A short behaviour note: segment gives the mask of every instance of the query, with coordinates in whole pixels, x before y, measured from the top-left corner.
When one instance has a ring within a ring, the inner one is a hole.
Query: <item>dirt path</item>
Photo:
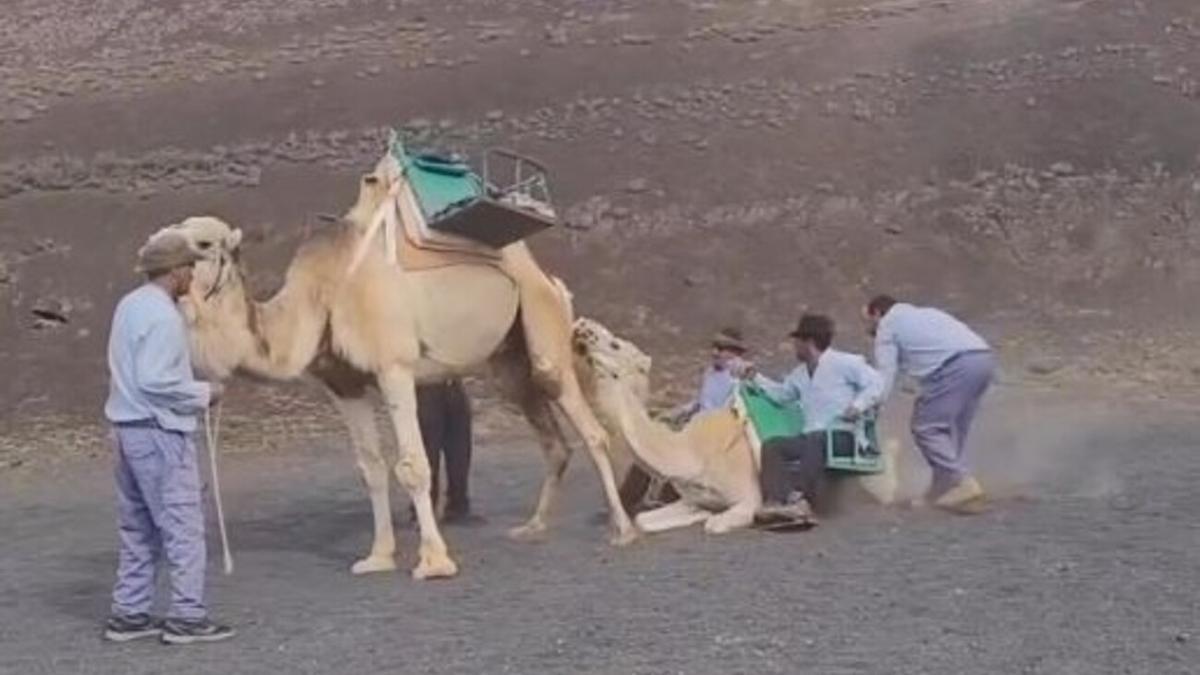
[[[54,479],[31,478],[0,490],[0,542],[0,673],[339,673],[387,671],[407,673],[952,673],[1192,673],[1200,654],[1200,533],[1193,515],[1200,511],[1195,415],[1144,415],[1127,424],[1109,414],[1109,423],[1068,434],[1106,411],[1035,406],[1013,391],[985,414],[979,439],[985,474],[1008,484],[993,513],[970,520],[926,512],[862,510],[803,535],[738,534],[708,540],[696,529],[647,539],[626,550],[612,550],[590,518],[601,505],[592,471],[576,460],[552,537],[543,544],[518,544],[503,537],[503,528],[520,520],[535,489],[539,468],[532,446],[483,447],[474,476],[476,500],[491,522],[480,529],[448,531],[464,569],[458,580],[420,585],[402,575],[352,578],[345,568],[368,544],[369,508],[343,450],[323,447],[264,457],[227,459],[225,479],[237,568],[233,577],[211,576],[216,610],[243,631],[235,642],[177,651],[152,644],[109,646],[98,639],[97,622],[105,614],[115,545],[107,473],[101,464],[81,465]],[[1060,430],[1014,437],[1011,421],[1036,407],[1061,424]],[[1035,449],[1043,459],[1033,478],[1015,473]],[[404,565],[412,565],[412,533],[403,536]]]

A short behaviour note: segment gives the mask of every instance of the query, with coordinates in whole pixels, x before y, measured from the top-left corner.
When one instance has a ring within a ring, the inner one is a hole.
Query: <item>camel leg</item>
[[[708,520],[711,513],[682,499],[662,507],[643,512],[636,517],[635,522],[640,529],[647,532],[658,532],[685,527]]]
[[[415,382],[411,373],[399,367],[390,367],[377,378],[394,425],[400,454],[395,467],[396,477],[410,495],[418,520],[420,536],[419,561],[411,574],[417,579],[448,577],[457,575],[457,565],[450,556],[437,524],[431,500],[431,473],[419,427],[416,408]]]
[[[585,398],[573,373],[568,373],[563,378],[563,387],[560,395],[556,402],[581,436],[598,471],[610,510],[611,521],[614,531],[610,539],[611,543],[618,546],[632,543],[637,537],[637,531],[622,504],[608,453],[609,436],[594,415]]]
[[[365,396],[353,397],[344,397],[331,392],[331,397],[348,428],[356,457],[356,461],[369,494],[374,518],[374,540],[368,556],[354,563],[350,570],[355,574],[395,570],[395,540],[389,496],[389,483],[388,468],[382,456],[378,431],[371,403]]]
[[[546,519],[556,499],[562,479],[568,465],[571,452],[563,437],[562,431],[546,399],[531,400],[527,398],[523,402],[522,407],[527,419],[535,431],[543,451],[545,462],[545,472],[534,513],[523,525],[510,529],[509,534],[512,538],[524,540],[537,539],[546,529]]]
[[[753,524],[754,515],[759,506],[759,502],[751,501],[742,501],[723,511],[712,515],[705,520],[704,529],[707,534],[723,534],[731,531],[748,527]]]

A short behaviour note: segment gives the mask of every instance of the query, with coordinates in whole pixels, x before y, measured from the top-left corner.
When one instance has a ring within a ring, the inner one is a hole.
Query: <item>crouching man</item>
[[[863,310],[868,332],[875,340],[876,365],[882,373],[884,399],[892,390],[897,374],[902,372],[919,381],[921,389],[914,406],[911,425],[914,441],[932,470],[932,481],[926,499],[935,506],[953,512],[965,514],[979,513],[986,508],[986,493],[970,471],[966,456],[967,438],[981,400],[993,382],[997,359],[988,343],[960,320],[942,310],[899,302],[886,294],[872,298]]]
[[[879,405],[883,388],[882,377],[860,356],[830,348],[834,334],[834,323],[829,317],[818,314],[805,314],[791,334],[800,365],[779,383],[759,373],[751,366],[743,369],[742,376],[750,378],[773,400],[781,404],[799,403],[804,409],[805,425],[803,433],[797,436],[771,439],[761,449],[760,483],[764,502],[756,518],[763,526],[802,529],[816,523],[812,510],[825,511],[827,430],[840,420],[853,421]],[[855,439],[852,431],[834,430],[833,443],[852,449]]]
[[[174,302],[188,292],[194,263],[199,259],[184,236],[159,236],[139,250],[138,269],[148,281],[125,296],[116,307],[108,345],[110,390],[104,412],[112,425],[115,442],[115,472],[120,549],[110,617],[104,636],[117,642],[161,635],[162,642],[181,644],[222,640],[234,636],[233,630],[210,620],[205,600],[206,545],[196,449],[191,439],[199,415],[221,396],[221,386],[193,380],[184,321]],[[156,569],[163,562],[169,573],[170,601],[164,622],[151,618]]]

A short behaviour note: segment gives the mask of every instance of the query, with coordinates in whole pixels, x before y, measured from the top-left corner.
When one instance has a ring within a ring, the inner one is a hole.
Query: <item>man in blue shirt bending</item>
[[[831,348],[835,327],[831,318],[817,314],[805,314],[791,335],[801,364],[780,383],[757,373],[750,367],[743,370],[743,378],[748,376],[772,399],[781,404],[798,403],[804,409],[805,429],[799,436],[769,439],[761,449],[760,485],[763,493],[763,504],[757,519],[764,524],[788,523],[800,525],[813,523],[811,509],[825,510],[826,448],[828,434],[832,433],[835,447],[852,448],[856,441],[854,433],[848,430],[828,431],[842,422],[853,421],[879,406],[883,389],[882,379],[863,357]]]
[[[980,402],[993,380],[997,361],[987,342],[959,320],[942,310],[899,302],[887,295],[878,295],[863,310],[869,332],[875,339],[875,361],[884,378],[883,398],[891,393],[897,373],[901,371],[919,381],[920,389],[912,414],[911,429],[916,444],[932,469],[932,482],[927,498],[937,507],[960,513],[974,513],[983,509],[985,493],[969,470],[965,456],[967,436]]]
[[[110,393],[104,409],[115,435],[115,472],[120,547],[117,576],[105,638],[118,643],[156,635],[169,644],[217,641],[233,636],[233,630],[210,621],[204,598],[206,551],[197,454],[190,437],[197,427],[197,417],[222,395],[219,383],[198,382],[193,378],[185,325],[175,302],[190,289],[193,264],[200,258],[184,236],[171,234],[153,237],[139,252],[137,269],[148,281],[122,298],[115,311],[108,346]],[[158,562],[165,562],[169,573],[171,596],[165,620],[161,623],[150,617]]]

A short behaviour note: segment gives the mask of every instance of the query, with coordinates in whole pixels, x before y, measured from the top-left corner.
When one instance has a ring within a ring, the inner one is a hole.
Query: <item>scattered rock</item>
[[[34,329],[56,328],[69,323],[69,315],[72,308],[68,301],[57,299],[39,299],[32,308],[31,312],[35,318]]]
[[[649,182],[643,178],[638,178],[632,180],[627,183],[626,188],[627,192],[636,194],[646,192],[649,188]]]
[[[1027,369],[1030,373],[1041,376],[1050,375],[1062,369],[1065,364],[1059,359],[1052,357],[1043,357],[1032,360],[1027,366]]]
[[[618,40],[620,44],[634,46],[646,46],[654,44],[656,40],[655,36],[651,35],[627,34],[623,34]]]
[[[1075,173],[1075,168],[1071,163],[1063,161],[1061,162],[1057,162],[1051,165],[1050,170],[1053,174],[1060,176],[1067,176]]]
[[[325,85],[325,81],[320,78],[316,78],[311,81],[311,87],[316,88],[320,88]]]
[[[1174,642],[1181,644],[1187,643],[1191,637],[1189,633],[1185,632],[1178,632],[1174,637]]]
[[[486,119],[491,122],[497,122],[503,119],[505,115],[503,111],[498,109],[494,109],[486,113]]]
[[[368,74],[373,76],[378,75],[382,72],[381,66],[377,65],[371,65],[365,70]]]
[[[1165,86],[1173,83],[1173,79],[1167,75],[1158,75],[1153,77],[1153,82],[1156,84]]]
[[[548,43],[553,46],[559,47],[567,45],[569,41],[568,32],[564,26],[548,26],[545,32],[545,38]]]

